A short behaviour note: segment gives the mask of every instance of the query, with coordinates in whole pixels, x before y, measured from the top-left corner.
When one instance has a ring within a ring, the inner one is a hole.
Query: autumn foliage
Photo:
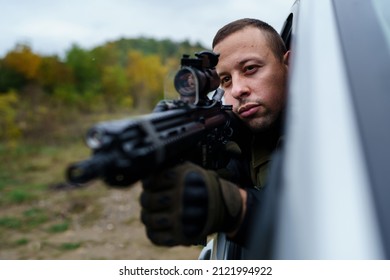
[[[172,76],[178,69],[182,53],[191,54],[204,49],[200,44],[192,45],[186,41],[178,43],[167,40],[157,40],[146,38],[137,39],[122,39],[99,46],[92,49],[84,49],[77,45],[73,45],[66,53],[64,57],[55,56],[45,56],[34,52],[28,45],[18,44],[0,60],[0,143],[15,144],[21,139],[25,140],[48,139],[48,132],[70,122],[80,122],[85,115],[102,113],[107,114],[114,113],[125,109],[135,114],[149,112],[159,100],[164,98],[164,93],[173,93]]]

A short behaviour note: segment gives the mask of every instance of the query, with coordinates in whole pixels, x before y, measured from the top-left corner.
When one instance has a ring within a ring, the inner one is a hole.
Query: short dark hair
[[[259,30],[263,31],[267,39],[271,49],[276,57],[282,60],[285,53],[286,53],[287,49],[283,40],[279,34],[272,26],[265,22],[257,19],[247,18],[243,18],[229,23],[224,26],[220,29],[218,31],[215,36],[213,40],[212,47],[213,48],[220,42],[230,35],[247,27],[252,26],[259,29]]]

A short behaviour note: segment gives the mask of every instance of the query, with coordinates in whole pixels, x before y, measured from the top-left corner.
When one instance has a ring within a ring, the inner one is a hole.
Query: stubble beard
[[[255,134],[259,134],[264,133],[270,130],[274,125],[277,121],[279,117],[279,113],[275,112],[272,111],[262,106],[262,110],[257,114],[251,118],[246,119],[242,119],[243,121],[250,130]]]
[[[263,133],[267,131],[271,128],[273,123],[274,123],[273,118],[272,118],[268,116],[261,116],[263,117],[259,117],[248,120],[244,120],[245,123],[254,134],[256,134]]]

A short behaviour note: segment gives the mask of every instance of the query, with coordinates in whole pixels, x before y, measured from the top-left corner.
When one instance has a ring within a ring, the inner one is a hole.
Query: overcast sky
[[[49,0],[0,0],[0,57],[2,57],[18,43],[27,43],[34,51],[44,55],[56,54],[61,56],[75,43],[85,48],[91,48],[105,42],[122,38],[132,38],[140,36],[152,37],[158,39],[168,38],[177,41],[187,40],[202,43],[206,48],[210,48],[213,36],[220,27],[233,20],[244,17],[254,17],[266,21],[280,31],[284,21],[294,0],[201,0],[195,1],[175,0]]]

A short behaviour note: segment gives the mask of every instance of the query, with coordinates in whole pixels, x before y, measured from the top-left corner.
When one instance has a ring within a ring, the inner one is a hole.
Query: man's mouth
[[[260,105],[256,103],[257,104],[252,103],[250,104],[246,104],[238,108],[237,112],[241,117],[246,118],[251,116],[257,112],[258,108]]]

